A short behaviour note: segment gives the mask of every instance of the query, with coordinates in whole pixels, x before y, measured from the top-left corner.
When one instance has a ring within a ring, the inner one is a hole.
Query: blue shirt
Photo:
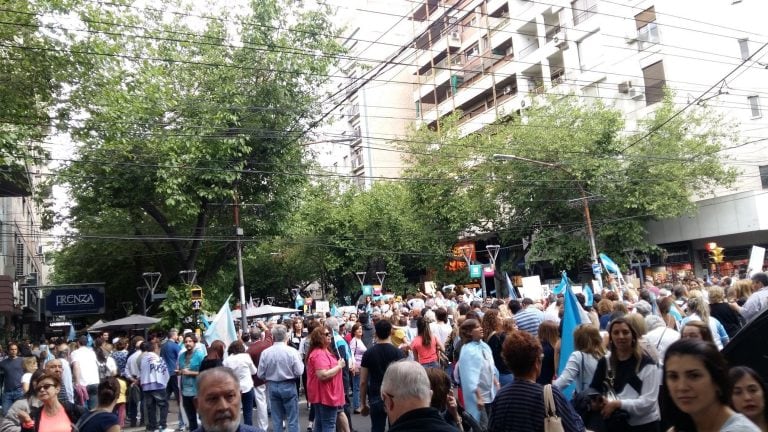
[[[161,345],[160,356],[165,362],[170,375],[172,376],[175,375],[175,371],[177,368],[177,363],[179,355],[181,349],[181,345],[169,339]]]
[[[179,355],[178,364],[179,369],[188,369],[194,371],[199,371],[203,360],[205,358],[205,354],[201,351],[197,349],[193,349],[191,357],[188,361],[186,355],[186,349]],[[197,386],[196,382],[197,376],[183,375],[181,381],[181,392],[183,396],[191,397],[197,395]]]

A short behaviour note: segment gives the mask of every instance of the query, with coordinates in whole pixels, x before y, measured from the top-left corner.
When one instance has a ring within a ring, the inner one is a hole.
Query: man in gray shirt
[[[279,432],[283,430],[282,423],[286,421],[288,432],[299,432],[298,408],[298,395],[295,381],[300,378],[304,370],[304,366],[299,351],[287,345],[287,328],[283,325],[275,325],[272,329],[273,346],[266,349],[261,355],[258,366],[257,376],[266,381],[272,415],[273,431]]]

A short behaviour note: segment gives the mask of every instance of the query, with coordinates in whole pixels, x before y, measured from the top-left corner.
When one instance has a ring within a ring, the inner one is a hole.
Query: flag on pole
[[[69,342],[77,340],[77,337],[75,329],[73,325],[71,323],[70,325],[69,332],[67,340]]]
[[[340,317],[341,315],[341,313],[339,313],[338,309],[335,303],[333,305],[332,303],[330,310],[331,316],[336,317]]]
[[[227,347],[238,338],[235,328],[231,308],[230,310],[229,303],[230,295],[221,307],[204,334],[205,339],[208,345],[215,340],[221,340],[225,345]]]
[[[94,344],[94,341],[90,333],[86,333],[87,337],[87,345],[88,347],[93,348]]]
[[[572,352],[575,350],[575,346],[573,334],[578,326],[584,323],[590,323],[589,317],[579,303],[568,280],[567,273],[563,270],[561,283],[557,287],[562,286],[564,291],[564,312],[562,320],[562,333],[560,353],[560,358],[558,368],[558,375],[562,373]],[[576,387],[572,384],[563,390],[563,393],[570,399],[575,388]]]
[[[594,295],[592,290],[590,286],[589,285],[585,285],[584,291],[585,299],[585,306],[589,307],[593,306],[594,299]]]
[[[509,276],[505,271],[505,281],[508,293],[509,293],[509,298],[512,299],[518,299],[518,298],[514,285],[513,285]]]
[[[200,317],[201,324],[203,325],[205,329],[209,328],[210,327],[210,323],[207,318],[206,316],[201,314]]]
[[[566,290],[566,288],[570,286],[569,284],[567,275],[565,271],[564,270],[561,278],[561,282],[554,288],[552,292],[557,295],[564,294]]]
[[[602,263],[604,267],[608,272],[616,274],[621,274],[619,266],[604,253],[600,253],[599,256]]]

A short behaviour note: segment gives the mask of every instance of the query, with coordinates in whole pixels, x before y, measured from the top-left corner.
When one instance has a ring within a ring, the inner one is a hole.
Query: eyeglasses
[[[42,390],[48,391],[51,387],[54,387],[54,384],[44,384],[36,387],[36,391],[39,392]]]
[[[325,336],[329,336],[332,334],[329,332],[325,332],[324,334]]]

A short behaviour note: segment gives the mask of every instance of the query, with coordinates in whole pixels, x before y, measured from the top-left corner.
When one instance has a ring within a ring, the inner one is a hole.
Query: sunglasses
[[[42,390],[48,391],[51,387],[54,387],[54,384],[44,384],[37,387],[36,388],[37,392],[39,392]]]
[[[328,332],[325,332],[324,334],[325,336],[329,336],[332,334]]]

